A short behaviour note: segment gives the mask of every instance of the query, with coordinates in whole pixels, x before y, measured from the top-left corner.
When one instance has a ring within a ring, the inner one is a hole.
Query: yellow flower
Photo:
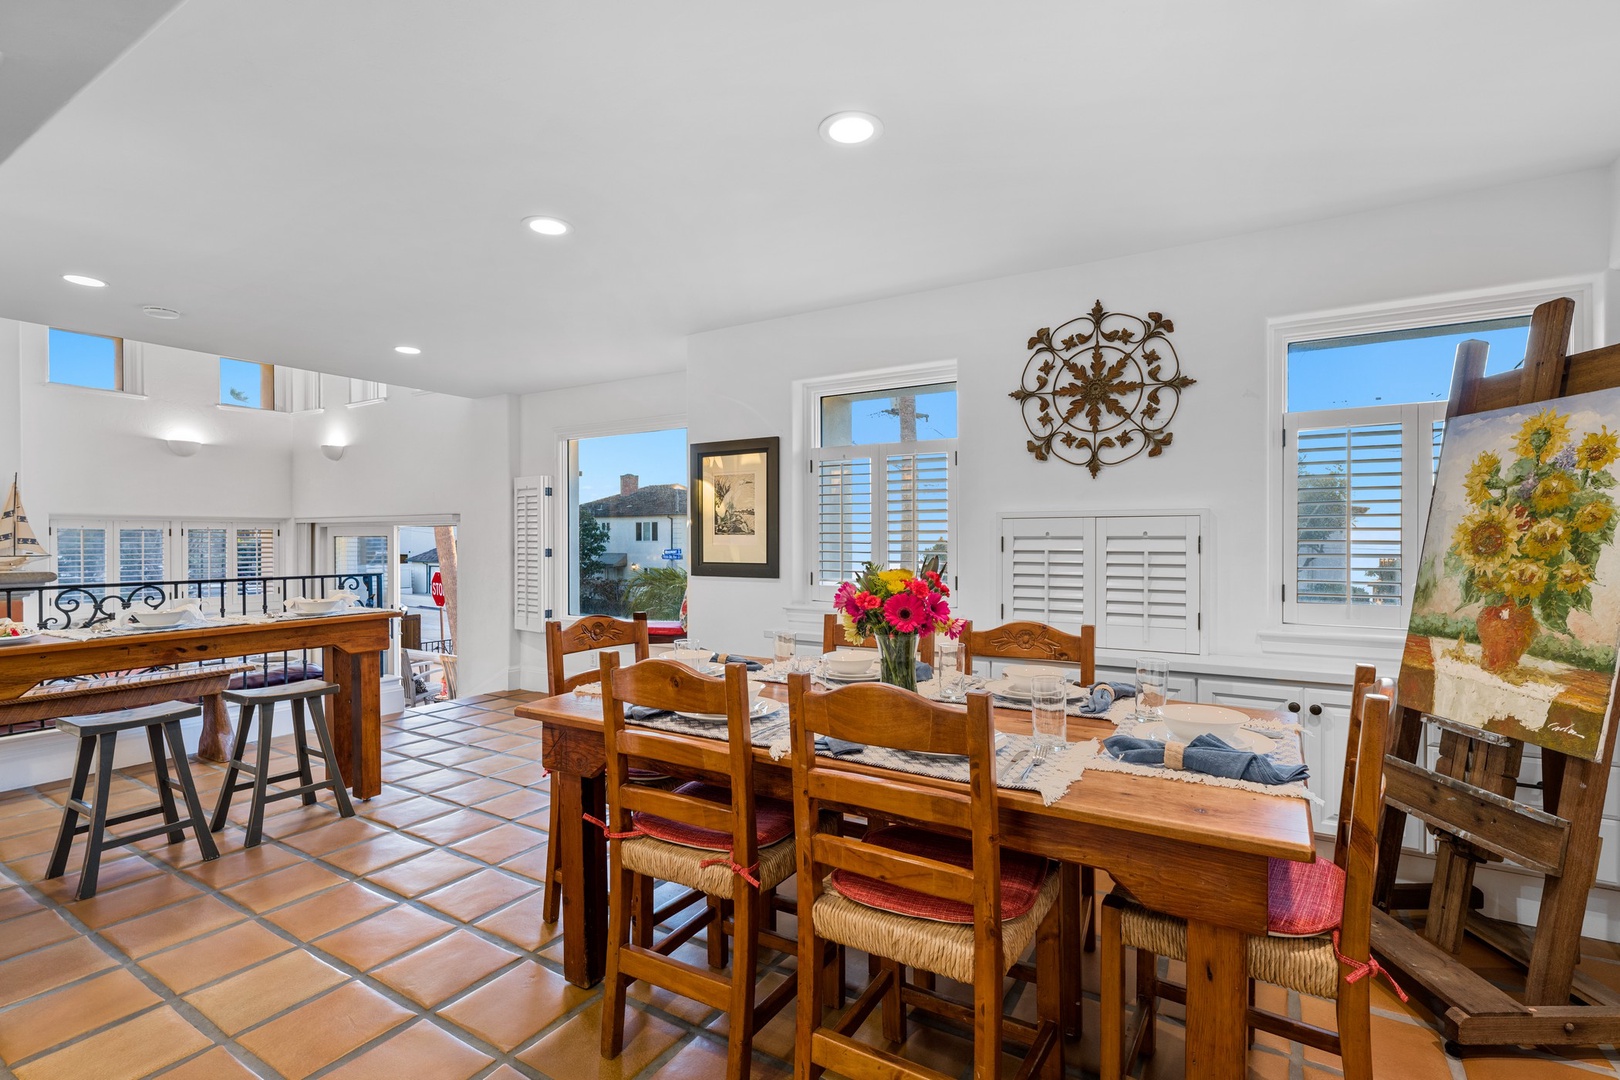
[[[1602,469],[1620,457],[1620,435],[1609,432],[1605,424],[1599,431],[1585,435],[1576,450],[1577,463],[1584,469],[1593,470]]]
[[[1591,576],[1588,570],[1572,558],[1562,563],[1553,573],[1554,582],[1560,590],[1570,593],[1576,593],[1591,582]]]
[[[1584,533],[1592,533],[1600,530],[1608,523],[1614,512],[1612,505],[1599,501],[1594,501],[1580,508],[1574,516],[1572,523],[1576,529]]]
[[[1519,546],[1522,553],[1533,558],[1548,559],[1563,550],[1567,541],[1567,526],[1555,518],[1548,518],[1537,521],[1520,537]]]
[[[1554,454],[1568,442],[1568,419],[1549,408],[1543,410],[1525,422],[1516,441],[1516,448],[1520,456],[1541,460]]]
[[[1462,520],[1453,534],[1453,548],[1466,566],[1477,574],[1500,569],[1512,558],[1518,554],[1516,545],[1517,529],[1509,512],[1504,507],[1480,508]]]
[[[860,632],[853,618],[845,613],[840,612],[837,617],[847,639],[852,642],[859,642],[865,637]]]
[[[1524,600],[1536,596],[1545,588],[1548,578],[1547,569],[1539,562],[1526,559],[1520,559],[1513,562],[1507,569],[1502,579],[1501,589],[1509,597],[1516,600]]]
[[[1500,458],[1494,453],[1487,452],[1480,455],[1469,470],[1465,482],[1466,494],[1476,504],[1488,501],[1492,496],[1490,491],[1486,487],[1486,482],[1500,466]]]
[[[1568,474],[1562,471],[1557,471],[1546,477],[1536,486],[1531,495],[1531,503],[1538,512],[1545,513],[1561,509],[1568,505],[1575,491],[1575,484]]]
[[[878,577],[891,592],[897,592],[914,576],[911,571],[901,568],[896,568],[879,573]]]

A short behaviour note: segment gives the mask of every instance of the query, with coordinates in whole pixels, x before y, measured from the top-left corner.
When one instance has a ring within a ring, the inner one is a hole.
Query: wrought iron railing
[[[214,608],[219,616],[275,613],[289,597],[323,598],[332,593],[347,591],[359,595],[361,607],[382,607],[383,574],[374,572],[171,580],[134,583],[55,583],[22,587],[0,587],[0,615],[12,610],[18,600],[22,605],[22,620],[45,630],[89,628],[115,619],[132,609],[158,610],[174,600],[196,598],[204,601],[205,614]]]
[[[449,654],[454,652],[452,639],[422,640],[420,650],[445,654]]]

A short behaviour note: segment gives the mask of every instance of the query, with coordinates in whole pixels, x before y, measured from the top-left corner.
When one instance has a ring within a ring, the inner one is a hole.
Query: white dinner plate
[[[875,669],[860,675],[836,675],[828,672],[823,675],[824,681],[831,683],[851,683],[877,681],[880,673]]]
[[[1234,747],[1262,754],[1268,754],[1277,748],[1277,743],[1261,734],[1239,728],[1217,734],[1216,736]],[[1163,722],[1156,721],[1141,724],[1129,732],[1130,737],[1146,739],[1159,742],[1183,741],[1174,735]]]
[[[1030,691],[1014,689],[1010,678],[1000,678],[987,681],[983,688],[998,697],[1017,702],[1028,703],[1031,699]],[[1089,689],[1076,684],[1066,683],[1069,702],[1089,697]]]
[[[7,646],[22,645],[36,642],[42,635],[37,631],[29,634],[18,636],[9,636],[11,635],[0,636],[0,646]]]
[[[781,708],[786,708],[785,704],[774,699],[756,697],[752,701],[750,707],[750,718],[757,719]],[[712,714],[692,713],[681,713],[680,715],[693,719],[707,721],[722,722],[728,719],[725,713]]]

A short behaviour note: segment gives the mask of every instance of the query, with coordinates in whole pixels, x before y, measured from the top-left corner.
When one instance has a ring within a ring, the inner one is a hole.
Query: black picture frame
[[[774,578],[780,577],[780,440],[777,436],[693,444],[689,445],[690,487],[689,573],[695,576]]]

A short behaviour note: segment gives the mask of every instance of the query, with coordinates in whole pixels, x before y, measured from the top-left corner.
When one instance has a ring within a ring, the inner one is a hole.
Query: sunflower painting
[[[1615,464],[1620,458],[1620,390],[1605,391],[1457,418],[1446,425],[1402,665],[1400,701],[1429,713],[1588,759],[1601,755],[1620,639],[1620,551],[1616,550]]]

